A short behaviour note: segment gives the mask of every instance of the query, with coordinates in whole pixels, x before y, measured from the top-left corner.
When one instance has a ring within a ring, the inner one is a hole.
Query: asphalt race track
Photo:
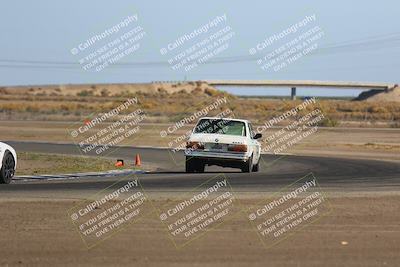
[[[400,188],[400,163],[391,162],[355,159],[299,156],[289,156],[263,155],[260,173],[242,173],[238,170],[215,167],[206,167],[206,173],[184,174],[184,159],[183,152],[173,156],[167,149],[145,148],[119,147],[106,157],[119,158],[133,161],[135,155],[139,153],[144,164],[149,163],[157,167],[156,171],[144,174],[138,174],[141,184],[148,190],[172,192],[189,190],[198,186],[212,177],[223,172],[234,190],[248,192],[258,192],[275,191],[312,172],[317,179],[321,187],[327,190],[347,191],[370,190],[391,191]],[[54,192],[58,191],[101,190],[111,185],[122,177],[89,177],[91,178],[55,180],[16,181],[12,184],[0,186],[0,192],[37,191],[45,191],[50,190]],[[66,154],[80,154],[75,144],[59,144],[28,142],[14,142],[7,142],[19,152],[36,152]]]

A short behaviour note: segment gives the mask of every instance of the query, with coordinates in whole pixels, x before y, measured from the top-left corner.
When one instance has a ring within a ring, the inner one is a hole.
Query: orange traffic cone
[[[115,162],[115,167],[120,167],[124,166],[124,164],[123,160],[117,160],[116,164]]]
[[[136,154],[135,161],[135,166],[141,166],[141,162],[140,155],[138,154]]]

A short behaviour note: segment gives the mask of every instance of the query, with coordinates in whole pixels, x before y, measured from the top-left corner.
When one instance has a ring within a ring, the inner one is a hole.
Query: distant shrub
[[[152,109],[158,106],[157,105],[155,102],[151,101],[148,101],[144,102],[141,106],[145,109]]]
[[[336,127],[340,124],[339,123],[337,120],[328,118],[325,118],[319,122],[318,125],[318,126],[325,127]]]
[[[93,96],[93,91],[85,90],[83,90],[79,92],[78,91],[77,95],[83,97],[89,96]]]
[[[157,89],[158,93],[163,94],[168,94],[167,90],[161,87]]]
[[[110,92],[109,94],[109,91],[105,88],[101,90],[101,95],[102,97],[106,97],[109,96]]]
[[[4,95],[8,94],[7,90],[3,88],[0,88],[0,95]]]
[[[26,108],[26,112],[30,112],[34,113],[39,111],[39,107],[37,106],[27,106]]]
[[[379,106],[371,106],[373,107],[369,107],[368,110],[367,108],[368,112],[373,113],[379,113],[383,114],[384,113],[388,113],[388,111],[385,107]]]
[[[196,87],[192,92],[194,94],[201,94],[202,93],[202,89],[200,87]]]
[[[215,96],[219,95],[219,92],[216,90],[208,88],[207,87],[204,91],[205,94],[211,96]]]

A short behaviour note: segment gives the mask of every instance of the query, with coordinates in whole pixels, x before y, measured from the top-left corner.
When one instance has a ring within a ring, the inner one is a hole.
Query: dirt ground
[[[161,266],[350,266],[400,266],[400,212],[400,192],[329,192],[330,213],[303,228],[294,228],[291,236],[279,243],[266,248],[247,218],[247,214],[240,212],[234,217],[217,227],[207,231],[204,235],[178,250],[166,233],[166,227],[161,222],[154,209],[140,220],[126,226],[119,232],[90,249],[87,248],[67,212],[91,194],[78,194],[71,189],[64,192],[46,190],[42,192],[27,193],[20,196],[11,193],[0,196],[0,245],[1,251],[0,266]],[[400,129],[363,129],[325,128],[292,149],[291,153],[307,155],[339,155],[343,157],[370,158],[382,160],[400,160]],[[5,122],[0,127],[0,139],[28,141],[71,142],[66,131],[67,123],[47,122]],[[159,132],[169,126],[164,124],[145,125],[139,137],[132,141],[128,139],[126,145],[139,146],[167,146],[167,142],[159,136]],[[263,200],[261,195],[246,195],[241,193],[238,196],[242,206],[250,206]],[[173,199],[175,195],[164,196],[155,194],[151,198],[155,207]],[[180,136],[185,128],[175,134]]]
[[[339,196],[327,196],[331,206],[331,212],[317,221],[301,229],[295,230],[292,236],[269,248],[265,248],[245,216],[240,215],[214,229],[180,249],[176,249],[166,233],[164,227],[155,213],[150,213],[142,219],[129,225],[113,236],[90,249],[86,248],[66,212],[76,204],[79,200],[35,199],[21,198],[0,200],[0,228],[1,232],[0,243],[2,254],[0,261],[1,266],[112,266],[130,265],[130,266],[308,266],[400,266],[399,252],[400,236],[400,194],[393,193],[357,195],[343,193]],[[260,199],[243,198],[241,203],[247,205],[256,204]],[[154,202],[164,203],[163,199],[158,199]]]

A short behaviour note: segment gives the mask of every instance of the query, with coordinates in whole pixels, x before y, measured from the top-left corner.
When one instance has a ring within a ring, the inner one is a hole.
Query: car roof
[[[219,119],[226,120],[237,121],[247,123],[251,123],[247,120],[241,119],[229,118],[213,117],[202,117],[200,118],[199,119],[199,120],[204,119],[211,119],[215,120]]]

